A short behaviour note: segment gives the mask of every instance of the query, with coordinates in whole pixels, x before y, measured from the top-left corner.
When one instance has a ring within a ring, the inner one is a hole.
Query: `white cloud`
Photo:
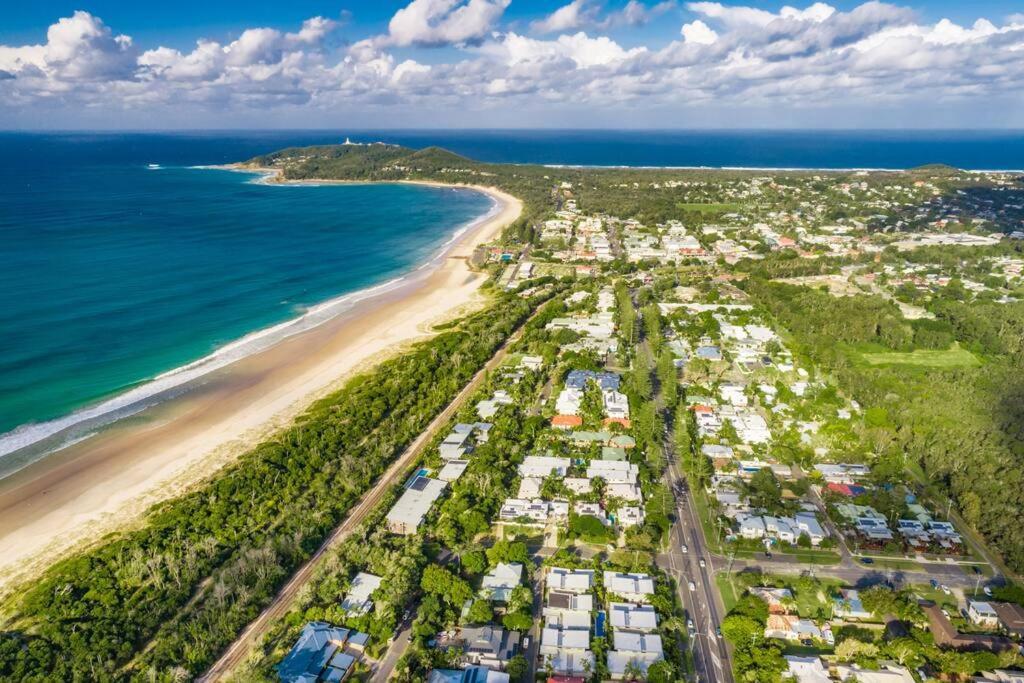
[[[492,41],[480,47],[477,51],[496,61],[511,66],[532,63],[568,61],[580,68],[606,65],[622,61],[646,52],[646,48],[637,48],[626,50],[610,39],[604,36],[592,38],[582,31],[572,35],[563,35],[554,40],[539,40],[512,33],[502,35],[499,40]]]
[[[543,19],[532,23],[530,28],[537,33],[550,33],[574,30],[590,24],[595,20],[597,7],[589,4],[587,0],[573,0],[572,2],[559,8]]]
[[[641,26],[677,6],[676,0],[665,0],[649,6],[638,0],[629,0],[621,9],[607,13],[605,17],[600,16],[602,8],[596,0],[573,0],[545,17],[530,24],[531,31],[540,34],[559,33],[589,27],[603,30],[620,26]]]
[[[431,46],[472,43],[485,37],[510,4],[509,0],[413,0],[405,8],[398,10],[389,23],[388,34],[378,39],[375,43],[382,46],[399,46],[420,45]]]
[[[47,44],[18,47],[0,46],[0,69],[16,76],[29,69],[32,75],[43,76],[49,79],[66,81],[85,80],[106,80],[130,77],[134,71],[137,52],[128,36],[113,34],[100,19],[84,11],[77,11],[70,17],[60,19],[47,30]]]
[[[315,16],[292,30],[257,26],[240,32],[234,40],[199,40],[190,51],[155,45],[143,51],[85,11],[53,23],[43,45],[0,46],[0,114],[48,102],[71,111],[151,111],[159,122],[159,113],[187,107],[208,111],[253,111],[298,106],[329,113],[340,107],[362,107],[367,111],[419,112],[426,109],[464,112],[504,106],[504,110],[584,108],[595,112],[660,109],[681,111],[713,106],[786,112],[812,107],[920,106],[921,101],[938,111],[944,104],[1013,99],[1024,112],[1024,21],[997,21],[981,18],[965,26],[945,19],[923,23],[910,8],[870,0],[844,12],[820,2],[771,12],[755,7],[698,1],[685,6],[694,16],[671,27],[677,39],[659,48],[625,45],[604,34],[603,28],[643,22],[676,5],[631,3],[612,13],[591,12],[604,5],[578,3],[576,18],[590,23],[585,30],[570,27],[541,38],[498,27],[508,0],[414,0],[395,13],[384,36],[367,36],[344,49],[328,40],[338,22]],[[448,44],[452,49],[421,59],[425,47]]]
[[[686,43],[702,45],[710,45],[716,42],[718,38],[718,34],[700,19],[682,26],[681,33]]]

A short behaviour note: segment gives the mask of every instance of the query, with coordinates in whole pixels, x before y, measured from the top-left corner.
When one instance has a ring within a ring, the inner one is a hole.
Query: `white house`
[[[522,563],[500,563],[482,578],[481,594],[493,601],[502,602],[507,602],[513,590],[521,584],[523,569]]]
[[[373,609],[372,593],[378,589],[382,581],[381,577],[365,572],[359,572],[353,579],[350,585],[349,590],[341,604],[341,608],[351,616],[356,616],[368,613]]]
[[[523,477],[534,477],[543,478],[553,475],[561,477],[565,477],[566,473],[569,468],[571,463],[569,458],[550,456],[527,456],[522,464],[518,467],[519,474]]]
[[[605,571],[603,576],[605,589],[609,594],[618,596],[627,600],[637,602],[643,602],[654,593],[654,581],[649,575],[641,573],[622,573],[610,571]]]
[[[639,605],[628,603],[611,602],[609,606],[609,616],[610,622],[614,629],[620,629],[645,632],[656,630],[658,623],[658,618],[653,606],[646,604]]]
[[[569,569],[557,567],[553,567],[548,570],[546,581],[548,589],[552,589],[577,593],[587,593],[593,588],[594,570],[574,569]]]

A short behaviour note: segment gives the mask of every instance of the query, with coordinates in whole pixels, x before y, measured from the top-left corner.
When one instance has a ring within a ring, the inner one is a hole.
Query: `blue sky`
[[[95,0],[88,2],[25,2],[0,9],[0,127],[332,127],[338,125],[526,127],[1024,127],[1024,3],[999,1],[891,3],[836,0],[829,2],[688,2],[684,0],[409,0],[380,2],[184,0],[166,4]]]

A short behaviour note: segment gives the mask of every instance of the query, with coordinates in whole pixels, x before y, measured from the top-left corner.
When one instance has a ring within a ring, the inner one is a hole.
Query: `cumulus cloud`
[[[716,42],[718,38],[718,34],[700,19],[690,23],[684,24],[681,31],[685,43],[701,45],[710,45]]]
[[[540,34],[558,33],[589,27],[603,30],[620,26],[640,26],[646,24],[656,17],[676,7],[676,0],[665,0],[649,6],[638,0],[629,0],[621,9],[602,15],[602,7],[594,0],[574,0],[568,4],[564,5],[545,17],[530,24],[531,31]]]
[[[591,23],[595,20],[598,8],[585,0],[573,0],[572,2],[559,8],[543,19],[531,23],[531,29],[538,33],[551,33],[577,29]]]
[[[129,36],[116,35],[98,18],[84,11],[76,11],[73,16],[60,19],[47,30],[47,44],[16,47],[0,46],[0,69],[15,75],[25,74],[66,81],[119,79],[131,76],[134,71],[137,53]]]
[[[379,46],[433,46],[474,43],[480,40],[489,33],[510,3],[510,0],[413,0],[409,5],[397,11],[389,22],[388,33],[374,41]]]
[[[574,1],[543,17],[530,35],[500,25],[509,0],[413,0],[393,15],[386,32],[342,48],[329,39],[338,22],[314,16],[292,30],[254,26],[227,40],[200,39],[190,51],[154,45],[143,51],[85,11],[54,22],[41,45],[0,46],[0,106],[24,106],[45,100],[115,110],[191,106],[222,110],[300,105],[331,111],[338,106],[471,109],[496,106],[693,108],[708,105],[796,107],[903,102],[985,101],[995,96],[1021,98],[1024,83],[1024,20],[980,18],[965,26],[946,19],[924,22],[909,8],[873,0],[843,11],[821,2],[769,11],[758,7],[696,1],[683,6],[691,15],[670,28],[669,43],[654,47],[623,45],[604,33],[605,28],[642,23],[676,5],[630,2],[609,13],[605,5]],[[453,46],[444,59],[421,58],[420,52],[437,45]]]

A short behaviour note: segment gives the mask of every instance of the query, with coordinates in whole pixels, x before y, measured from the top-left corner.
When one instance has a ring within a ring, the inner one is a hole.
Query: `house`
[[[856,664],[838,664],[835,671],[840,681],[854,680],[858,683],[915,683],[915,680],[909,670],[892,662],[880,662],[880,667],[876,669],[866,669]]]
[[[507,602],[514,588],[521,585],[523,569],[522,563],[500,563],[483,577],[480,594],[496,602]]]
[[[437,478],[442,481],[449,482],[457,480],[465,471],[468,468],[469,460],[450,460],[445,465],[437,474]]]
[[[547,624],[542,630],[540,652],[544,660],[551,662],[552,669],[557,673],[573,675],[590,672],[593,667],[593,655],[589,649],[590,641],[590,635],[589,628],[556,628]]]
[[[591,492],[592,486],[591,480],[589,478],[571,477],[566,477],[563,481],[563,483],[568,490],[576,494],[587,494]]]
[[[574,388],[567,387],[560,392],[556,400],[555,409],[557,414],[564,415],[575,416],[579,414],[583,397],[583,390]]]
[[[559,414],[552,417],[551,423],[552,427],[560,429],[572,429],[583,425],[583,418],[574,414]]]
[[[566,377],[565,386],[577,389],[584,389],[588,382],[592,381],[596,382],[602,391],[607,390],[619,390],[621,379],[618,374],[610,372],[596,372],[588,370],[571,370]]]
[[[527,456],[518,468],[519,474],[523,477],[538,477],[543,478],[553,475],[560,477],[565,477],[571,463],[569,458],[550,456]]]
[[[617,498],[632,502],[642,502],[642,493],[639,485],[627,483],[609,483],[605,489],[606,496]]]
[[[499,512],[499,520],[507,522],[513,522],[529,524],[545,524],[550,521],[568,519],[569,510],[567,501],[546,501],[539,499],[521,499],[511,498],[505,500]]]
[[[417,475],[410,483],[402,495],[387,514],[386,518],[389,530],[394,533],[409,535],[415,533],[423,519],[434,503],[441,495],[447,486],[447,482]]]
[[[766,529],[762,517],[758,516],[747,516],[739,519],[739,525],[738,532],[741,537],[747,539],[757,539],[766,537]]]
[[[938,605],[929,601],[924,601],[919,604],[929,620],[929,628],[937,645],[954,649],[975,651],[984,650],[997,652],[1015,648],[1013,642],[1007,638],[1001,636],[982,634],[961,634],[949,620]]]
[[[427,677],[427,683],[509,683],[510,679],[509,674],[492,670],[486,667],[478,666],[469,666],[464,669],[433,669]]]
[[[568,569],[557,567],[553,567],[548,570],[546,577],[546,583],[549,590],[553,589],[578,593],[587,593],[593,588],[594,570],[574,569]]]
[[[798,641],[809,638],[819,639],[823,637],[820,629],[810,620],[801,618],[795,615],[783,614],[769,614],[764,634],[765,638],[778,638],[791,641]]]
[[[1000,626],[1013,637],[1020,638],[1024,637],[1024,608],[1015,603],[1001,602],[993,602],[989,603],[998,615]]]
[[[633,664],[644,673],[650,665],[664,658],[661,636],[655,634],[641,633],[616,629],[612,634],[612,648],[607,657],[607,665],[612,678],[617,679],[623,678],[627,669]]]
[[[643,510],[639,507],[633,506],[625,506],[619,508],[616,514],[616,522],[623,528],[627,528],[643,524],[645,517]]]
[[[576,502],[573,507],[573,511],[576,515],[583,516],[590,516],[598,519],[606,526],[610,525],[610,521],[599,503]]]
[[[611,602],[609,606],[609,617],[611,625],[617,630],[621,629],[634,631],[647,632],[655,630],[658,624],[658,618],[653,606],[646,604],[639,605],[628,603]]]
[[[610,595],[614,595],[633,602],[643,602],[654,593],[654,581],[649,575],[641,573],[622,573],[610,571],[605,571],[603,576],[605,589]]]
[[[840,596],[834,599],[833,615],[838,618],[852,620],[869,619],[873,616],[871,612],[867,611],[864,607],[857,590],[853,589],[840,589]]]
[[[750,593],[760,598],[767,603],[770,614],[784,614],[788,613],[788,606],[793,602],[794,598],[792,592],[787,588],[763,587],[759,586],[748,589]]]
[[[520,367],[527,370],[535,371],[541,369],[543,365],[543,359],[541,356],[525,355],[520,358]]]
[[[548,592],[547,603],[542,613],[547,625],[561,629],[584,629],[589,630],[591,621],[591,612],[593,608],[593,596],[589,594],[579,594],[553,589]]]
[[[626,395],[613,390],[605,390],[602,394],[604,410],[607,417],[612,420],[628,420],[630,416],[628,400]]]
[[[466,658],[470,663],[497,669],[503,669],[508,660],[515,655],[520,639],[520,633],[513,631],[507,631],[500,626],[486,625],[487,626],[463,628],[461,636],[464,644]]]
[[[277,667],[279,678],[284,683],[315,683],[319,681],[338,683],[348,677],[368,637],[364,634],[333,626],[325,622],[310,622],[304,626],[296,643]],[[350,641],[358,644],[358,648],[349,653],[343,650]]]
[[[799,512],[794,516],[795,526],[798,531],[798,536],[806,534],[809,538],[813,546],[818,546],[828,535],[827,531],[821,526],[817,519],[815,514],[810,512]]]
[[[783,657],[787,664],[787,672],[784,674],[785,678],[792,679],[799,683],[832,683],[827,671],[819,657],[807,657],[787,655]]]
[[[370,598],[373,592],[378,589],[382,581],[381,577],[365,572],[359,572],[353,579],[350,585],[349,590],[340,607],[351,616],[358,616],[370,612],[373,608],[373,603]]]
[[[636,464],[624,461],[606,460],[590,460],[585,475],[590,479],[599,477],[609,484],[621,483],[634,484],[638,481],[639,468]]]
[[[999,624],[999,615],[989,602],[969,600],[967,610],[968,616],[973,624],[989,628],[996,628]]]

